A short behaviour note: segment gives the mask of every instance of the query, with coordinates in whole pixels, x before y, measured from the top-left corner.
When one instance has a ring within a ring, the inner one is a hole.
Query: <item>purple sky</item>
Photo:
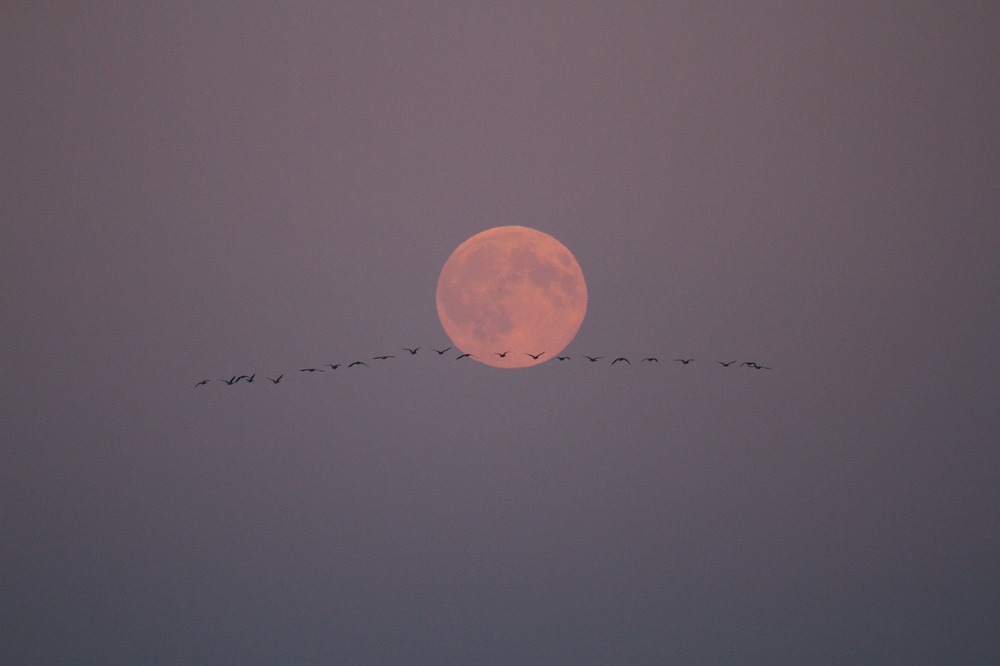
[[[1000,379],[1000,127],[1000,13],[992,2],[860,3],[311,3],[7,3],[0,11],[0,279],[3,312],[0,451],[0,663],[354,663],[358,664],[995,663],[1000,657]],[[503,372],[427,351],[449,345],[434,311],[437,274],[456,245],[485,228],[509,224],[536,227],[565,243],[582,265],[589,291],[588,314],[565,362]],[[373,366],[309,374],[297,369],[359,359]],[[580,355],[632,356],[632,366],[585,363]],[[257,372],[255,384],[193,384]],[[760,361],[771,371],[717,365],[731,359]]]

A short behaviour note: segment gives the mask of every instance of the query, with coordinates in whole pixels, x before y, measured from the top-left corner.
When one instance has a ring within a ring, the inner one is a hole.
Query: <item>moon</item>
[[[521,368],[540,364],[555,357],[570,343],[577,333],[586,313],[587,289],[581,268],[572,253],[560,242],[546,233],[522,226],[503,226],[486,230],[471,237],[454,250],[441,270],[436,291],[437,311],[444,330],[455,346],[484,364],[499,368]],[[530,357],[545,352],[537,359]]]

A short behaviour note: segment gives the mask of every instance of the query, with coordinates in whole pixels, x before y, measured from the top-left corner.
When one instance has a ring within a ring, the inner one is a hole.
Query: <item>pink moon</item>
[[[444,330],[457,348],[484,364],[499,368],[521,368],[536,365],[555,357],[574,339],[586,314],[587,290],[582,271],[573,254],[555,238],[538,230],[519,226],[504,226],[486,230],[470,238],[457,247],[447,260],[439,276],[436,294],[437,311]]]

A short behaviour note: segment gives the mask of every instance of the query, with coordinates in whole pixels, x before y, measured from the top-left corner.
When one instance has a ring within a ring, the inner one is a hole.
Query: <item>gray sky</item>
[[[0,661],[7,663],[994,663],[1000,656],[999,309],[1000,17],[993,3],[341,3],[121,3],[61,7],[9,2],[0,12],[2,380],[0,384]],[[480,230],[509,223],[554,235],[577,256],[590,289],[588,314],[565,362],[506,372],[427,352],[449,344],[435,313],[436,277],[452,249]],[[401,353],[374,367],[309,374],[297,369]],[[581,354],[662,358],[660,364],[584,364]],[[252,372],[286,380],[229,386],[215,380]],[[731,359],[760,361],[771,371],[717,365]]]

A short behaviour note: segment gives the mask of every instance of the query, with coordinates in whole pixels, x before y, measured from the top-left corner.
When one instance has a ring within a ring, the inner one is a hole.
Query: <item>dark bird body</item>
[[[327,363],[329,364],[325,364],[325,366],[330,368],[331,370],[335,370],[339,368],[342,364],[331,364]]]
[[[718,363],[724,367],[727,367],[736,362],[735,360],[733,361],[727,362],[717,361]]]
[[[325,372],[321,369],[313,368],[303,368],[305,369],[300,369],[300,371],[305,372]]]
[[[502,352],[496,352],[495,354],[501,358],[506,358],[507,356],[510,352],[509,351],[506,351]]]
[[[448,351],[452,349],[452,347],[449,347],[442,350],[432,349],[434,351],[440,355],[442,355]]]
[[[584,355],[584,358],[586,358],[591,362],[595,362],[599,360],[604,358],[603,356],[601,357],[592,357]]]
[[[460,360],[469,357],[474,356],[470,353],[464,353],[455,358],[457,359],[455,360]]]
[[[199,386],[204,385],[210,382],[210,380],[209,379],[205,379],[195,385],[196,387]]]
[[[658,363],[658,358],[654,357],[647,357],[642,359],[642,362],[653,362]]]
[[[384,356],[379,356],[373,357],[373,360],[385,360],[390,359],[396,357],[393,355],[382,355]]]
[[[537,354],[525,353],[529,356],[535,360],[537,360],[543,355],[547,352],[544,351]]]
[[[686,365],[693,361],[695,359],[688,358],[690,359],[674,359],[674,360],[682,363],[682,364]]]
[[[360,365],[367,367],[369,367],[365,362],[358,360],[360,361],[356,361],[349,364],[348,367],[349,368]]]
[[[277,378],[273,378],[267,377],[267,379],[271,381],[275,384],[277,384],[282,380],[283,376],[283,374]]]
[[[570,360],[571,357],[567,356],[556,356],[557,360],[561,361]]]
[[[403,348],[403,350],[408,351],[411,355],[415,355],[420,348],[421,347],[418,347],[414,348]]]
[[[630,364],[630,362],[627,358],[623,357],[619,357],[615,359],[614,359],[611,364],[613,365],[618,362],[621,361],[626,362],[624,363]]]

